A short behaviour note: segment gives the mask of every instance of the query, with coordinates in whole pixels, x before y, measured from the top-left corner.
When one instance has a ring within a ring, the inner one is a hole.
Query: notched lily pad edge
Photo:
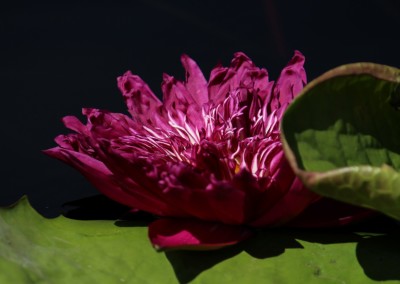
[[[7,205],[0,206],[0,210],[6,210],[13,209],[19,206],[19,205],[26,204],[29,208],[33,208],[32,204],[31,204],[27,195],[24,195],[19,198],[19,199],[12,203]],[[33,211],[37,214],[41,216],[36,210],[31,210]]]

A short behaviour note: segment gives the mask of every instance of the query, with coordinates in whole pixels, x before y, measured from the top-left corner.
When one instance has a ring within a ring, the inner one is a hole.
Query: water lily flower
[[[57,136],[56,141],[59,146],[45,151],[49,155],[63,161],[77,169],[102,193],[120,203],[154,214],[160,218],[149,225],[149,238],[157,249],[183,248],[200,249],[212,249],[234,244],[251,236],[254,228],[283,225],[291,222],[300,226],[323,221],[324,215],[306,212],[315,208],[324,211],[324,206],[318,206],[321,197],[305,188],[293,172],[284,155],[280,139],[279,124],[285,109],[306,83],[303,54],[296,52],[276,82],[270,81],[266,70],[259,68],[243,53],[236,53],[230,67],[218,66],[212,70],[208,83],[195,62],[185,54],[180,58],[186,71],[186,80],[182,82],[168,75],[164,75],[162,84],[163,100],[159,100],[142,79],[128,71],[118,79],[118,86],[124,97],[130,116],[98,109],[84,108],[83,113],[87,118],[86,125],[73,116],[64,117],[63,123],[75,133]],[[329,220],[351,220],[352,214],[344,212],[345,217],[333,214]]]

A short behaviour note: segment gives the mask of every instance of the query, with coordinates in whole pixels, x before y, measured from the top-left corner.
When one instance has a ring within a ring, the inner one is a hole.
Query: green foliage
[[[353,204],[375,209],[400,220],[400,92],[400,70],[392,67],[369,63],[358,63],[339,67],[328,72],[310,83],[288,108],[282,121],[282,138],[286,154],[296,173],[310,189],[322,195]]]
[[[348,231],[308,231],[292,229],[270,230],[261,232],[255,237],[240,245],[216,251],[175,251],[164,253],[157,253],[151,246],[147,238],[147,229],[141,222],[131,221],[83,221],[64,218],[45,219],[32,209],[26,199],[22,199],[19,204],[11,208],[0,209],[0,283],[190,283],[372,283],[383,280],[393,280],[385,283],[396,283],[400,278],[400,272],[396,264],[400,263],[400,246],[398,240],[400,234],[397,230],[375,233],[355,233]]]

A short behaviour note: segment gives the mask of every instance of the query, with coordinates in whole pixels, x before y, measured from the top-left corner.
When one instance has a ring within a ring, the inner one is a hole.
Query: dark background
[[[129,69],[143,78],[157,95],[161,95],[160,86],[162,73],[166,72],[183,80],[184,73],[179,60],[181,54],[186,53],[196,60],[207,76],[213,66],[219,62],[228,65],[235,51],[244,51],[258,66],[267,68],[272,79],[276,79],[280,71],[291,57],[296,48],[306,56],[306,69],[310,80],[331,68],[342,64],[360,61],[368,61],[400,67],[400,41],[399,36],[400,0],[311,1],[265,0],[230,1],[202,0],[183,1],[151,0],[129,1],[83,1],[31,1],[26,3],[18,1],[0,7],[1,149],[1,176],[0,205],[7,205],[15,201],[24,194],[28,195],[31,202],[43,215],[54,216],[60,212],[60,206],[65,202],[96,194],[96,190],[70,167],[42,154],[41,150],[55,146],[53,138],[59,134],[68,132],[59,120],[65,115],[80,115],[81,107],[95,107],[125,113],[123,101],[116,87],[116,77]]]

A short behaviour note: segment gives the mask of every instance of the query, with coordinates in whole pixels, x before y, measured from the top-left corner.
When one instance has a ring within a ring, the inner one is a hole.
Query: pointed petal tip
[[[231,62],[230,68],[238,68],[244,64],[246,63],[251,65],[248,66],[256,67],[255,66],[252,60],[243,52],[236,52],[235,54],[234,52],[234,57]]]
[[[56,147],[54,148],[46,149],[41,150],[41,152],[49,156],[52,156],[54,152]]]
[[[119,86],[122,82],[127,80],[128,77],[130,77],[134,76],[132,72],[129,70],[127,70],[127,71],[122,74],[123,75],[117,76],[116,81],[117,79],[117,85]]]
[[[48,156],[52,157],[53,158],[58,158],[60,155],[61,150],[62,152],[62,148],[58,146],[55,147],[47,149],[41,150],[41,152]],[[61,134],[60,136],[62,136]]]
[[[240,57],[244,58],[248,60],[250,60],[250,59],[244,52],[240,51],[239,52],[235,52],[234,54],[234,58],[240,58]]]
[[[191,57],[184,53],[180,56],[180,60],[182,61],[191,60],[193,61],[193,59],[191,59]]]
[[[305,56],[298,50],[295,50],[293,55],[291,59],[288,64],[289,65],[299,64],[304,65],[305,60]]]
[[[300,56],[304,56],[303,53],[298,50],[294,50],[294,54],[296,57],[296,55]]]
[[[163,81],[162,84],[164,83],[164,84],[169,82],[173,80],[174,78],[174,77],[166,73],[163,73],[162,76]]]
[[[200,69],[198,66],[198,65],[195,60],[190,57],[190,56],[186,54],[182,54],[180,57],[180,59],[181,63],[187,72],[191,72],[192,70],[196,72],[196,71],[200,71]]]
[[[65,126],[65,127],[78,133],[82,133],[86,132],[86,127],[77,117],[70,115],[69,116],[65,116],[62,118],[62,122]]]
[[[118,79],[124,77],[133,76],[133,73],[129,70],[128,70],[124,72],[121,76],[117,77]]]

